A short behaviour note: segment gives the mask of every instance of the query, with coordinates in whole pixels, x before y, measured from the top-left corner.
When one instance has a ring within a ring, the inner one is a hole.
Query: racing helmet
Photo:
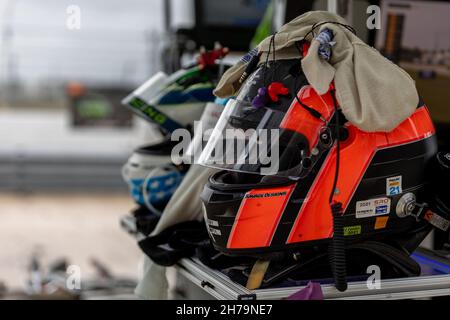
[[[170,140],[170,134],[178,129],[187,129],[191,131],[195,121],[199,120],[208,104],[215,99],[212,93],[215,83],[228,64],[223,62],[222,58],[228,53],[228,49],[219,46],[212,51],[202,52],[197,61],[194,65],[181,69],[170,75],[161,72],[157,73],[123,99],[122,103],[135,113],[157,127],[160,131],[159,135],[163,141],[155,144],[146,145],[135,150],[122,169],[122,176],[128,185],[130,194],[138,205],[132,212],[132,216],[126,216],[121,219],[121,225],[129,232],[134,234],[138,233],[149,234],[155,226],[163,210],[183,178],[189,166],[181,161],[175,165],[172,161],[171,156],[172,149],[176,143]]]
[[[170,75],[163,72],[158,72],[122,100],[122,104],[139,116],[156,125],[165,133],[170,133],[180,128],[186,128],[191,129],[192,123],[200,118],[204,109],[206,103],[214,100],[213,90],[219,78],[222,74],[231,64],[222,60],[228,54],[228,48],[219,47],[211,51],[202,52],[195,64],[179,70]]]
[[[163,212],[165,207],[183,179],[199,149],[203,145],[204,131],[194,135],[193,139],[189,144],[185,153],[176,154],[172,153],[175,146],[180,142],[176,140],[172,141],[167,135],[161,143],[147,145],[136,149],[122,168],[122,176],[124,180],[128,185],[130,194],[138,206],[132,211],[132,215],[127,215],[121,219],[121,224],[124,229],[133,234],[140,233],[147,235],[151,233]],[[224,106],[225,99],[216,99],[215,102],[208,102],[198,123],[206,133],[213,128],[219,118]]]
[[[300,58],[261,63],[244,83],[235,99],[228,102],[199,160],[200,164],[222,170],[211,176],[201,195],[206,223],[213,246],[218,250],[229,255],[244,255],[263,258],[279,253],[298,252],[327,247],[334,234],[333,214],[330,198],[342,205],[342,235],[346,243],[356,243],[367,239],[397,244],[408,252],[413,252],[431,228],[424,219],[418,219],[421,203],[427,199],[428,178],[425,173],[429,162],[437,152],[435,130],[426,105],[421,101],[413,114],[391,132],[364,132],[346,120],[334,95],[333,84],[325,94],[319,95],[309,84],[302,70]]]
[[[157,144],[147,145],[136,149],[122,168],[122,176],[128,185],[131,196],[138,205],[146,207],[151,213],[160,215],[163,209],[178,186],[181,182],[184,175],[188,167],[181,165],[177,166],[171,163],[171,151],[173,144],[168,138],[162,142]]]

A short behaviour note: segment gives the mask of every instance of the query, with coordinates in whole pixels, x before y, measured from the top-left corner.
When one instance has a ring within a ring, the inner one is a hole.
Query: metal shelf
[[[356,300],[361,299],[374,300],[387,299],[391,300],[428,298],[442,296],[450,296],[450,274],[442,274],[444,275],[423,276],[406,278],[382,280],[380,289],[368,289],[365,281],[349,282],[348,289],[344,292],[340,292],[331,284],[323,284],[322,289],[325,299],[344,300]],[[277,299],[284,299],[305,287],[304,286],[250,290],[241,285],[234,282],[224,274],[216,270],[211,269],[204,265],[197,259],[184,259],[180,261],[176,268],[179,273],[190,282],[203,290],[216,299],[225,300],[241,300],[256,299],[260,300]]]
[[[444,296],[450,296],[450,260],[427,249],[419,248],[417,252],[420,260],[428,261],[427,266],[433,268],[440,267],[445,270],[442,274],[425,276],[381,280],[381,289],[369,289],[365,281],[348,282],[348,289],[344,292],[340,292],[331,284],[321,284],[322,290],[325,299],[330,300],[387,300],[420,299]],[[298,286],[251,290],[233,281],[220,271],[212,269],[204,265],[196,258],[181,259],[175,267],[177,272],[189,286],[194,286],[198,288],[209,296],[219,300],[263,300],[284,299],[304,288],[304,286]],[[143,236],[138,233],[138,237]]]

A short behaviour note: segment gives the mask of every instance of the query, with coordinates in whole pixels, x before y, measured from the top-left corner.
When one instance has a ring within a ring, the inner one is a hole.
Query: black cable
[[[274,33],[272,37],[273,41],[272,42],[272,47],[273,63],[272,61],[274,68],[272,75],[272,82],[274,82],[275,78],[275,76],[277,68],[276,63],[275,65],[276,59],[276,52],[275,39],[276,33]]]
[[[269,57],[271,52],[272,46],[272,42],[274,42],[274,35],[272,35],[272,36],[269,43],[269,48],[267,53],[266,58],[264,65],[263,80],[263,84],[266,88],[267,85],[266,80],[266,73],[267,73]]]
[[[277,69],[277,65],[275,64],[276,60],[276,48],[275,41],[276,33],[274,33],[271,37],[269,44],[269,48],[267,53],[266,58],[264,65],[263,82],[264,86],[267,87],[268,85],[266,82],[266,74],[268,69],[269,57],[272,52],[272,56],[274,69],[272,73],[272,82],[274,82]]]
[[[334,89],[330,91],[333,101],[335,117],[335,122],[336,160],[336,166],[335,175],[332,188],[329,199],[333,221],[333,236],[329,251],[330,261],[336,288],[341,292],[347,290],[346,269],[345,242],[343,228],[344,230],[344,221],[342,203],[340,202],[333,202],[333,198],[336,191],[337,183],[339,175],[340,155],[340,131],[339,114]]]
[[[331,205],[331,208],[333,216],[333,230],[334,228],[333,236],[331,244],[329,248],[329,252],[330,262],[331,266],[336,289],[342,292],[346,290],[348,286],[346,276],[347,275],[346,268],[345,240],[344,231],[344,218],[342,214],[342,205],[339,201]]]
[[[308,106],[301,101],[298,96],[298,93],[296,93],[294,94],[297,101],[300,105],[314,117],[323,121],[326,122],[325,118],[324,118],[320,112],[313,108]]]
[[[247,79],[250,74],[254,72],[258,65],[260,57],[260,54],[256,54],[258,55],[253,56],[249,62],[245,70],[241,76],[239,80],[240,85],[241,84]]]
[[[331,205],[333,198],[333,197],[336,191],[337,183],[339,175],[340,155],[340,132],[339,115],[336,98],[335,95],[335,91],[334,89],[330,91],[330,93],[333,101],[335,117],[335,129],[336,151],[336,166],[335,175],[332,188],[331,193],[329,197],[329,202]]]
[[[296,78],[294,82],[293,88],[294,90],[294,95],[297,101],[300,105],[302,107],[307,111],[311,114],[310,115],[325,122],[326,122],[326,120],[320,112],[313,108],[303,103],[298,96],[298,91],[299,93],[300,88],[297,88],[297,84],[298,78]]]

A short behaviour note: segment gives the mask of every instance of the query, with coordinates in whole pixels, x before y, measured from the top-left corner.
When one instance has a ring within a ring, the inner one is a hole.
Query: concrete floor
[[[134,206],[128,194],[106,194],[96,193],[92,194],[54,193],[38,194],[0,194],[0,282],[4,282],[9,288],[21,289],[27,277],[27,268],[31,254],[37,251],[44,265],[64,256],[69,262],[81,266],[82,280],[91,277],[94,270],[89,261],[93,256],[107,266],[116,275],[137,278],[138,266],[142,256],[133,239],[119,228],[119,217],[128,212]]]

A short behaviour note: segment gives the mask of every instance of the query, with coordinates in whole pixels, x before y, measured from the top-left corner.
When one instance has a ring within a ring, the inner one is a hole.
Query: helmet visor
[[[262,85],[259,81],[257,70],[246,82],[236,99],[228,102],[215,128],[208,135],[209,139],[199,158],[199,164],[220,169],[263,175],[272,175],[299,179],[306,175],[323,153],[332,144],[324,145],[319,143],[321,134],[329,134],[325,121],[314,116],[299,104],[294,94],[298,94],[300,99],[303,95],[306,99],[312,97],[311,87],[306,85],[299,89],[295,87],[295,77],[289,74],[278,82],[289,89],[289,93],[281,97],[277,102],[269,101],[263,105],[255,106],[254,99]],[[324,119],[329,119],[333,110],[317,93],[314,98],[315,105],[324,117]],[[329,139],[331,143],[331,134]]]

